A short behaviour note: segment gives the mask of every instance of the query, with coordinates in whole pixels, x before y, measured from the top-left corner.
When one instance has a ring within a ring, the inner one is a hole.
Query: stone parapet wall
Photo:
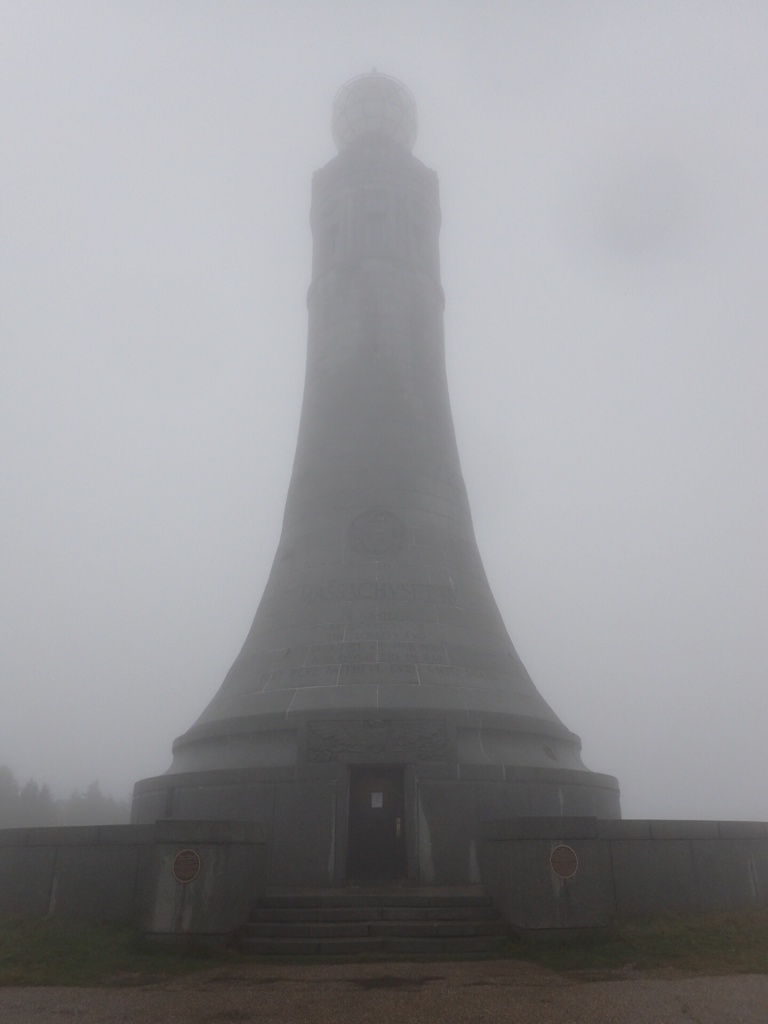
[[[470,855],[472,875],[482,882],[512,928],[530,933],[547,934],[607,927],[614,922],[674,912],[691,914],[768,907],[768,824],[760,822],[601,820],[595,818],[511,817],[487,821]],[[188,937],[217,942],[243,924],[269,881],[271,836],[266,826],[244,821],[160,821],[145,825],[0,830],[0,915],[126,922],[158,937]],[[318,793],[305,791],[285,823],[287,829],[309,811]],[[441,877],[460,869],[432,856]],[[186,882],[176,877],[181,868],[197,867],[199,871]],[[438,852],[446,822],[442,819],[432,837]],[[290,847],[282,840],[279,846],[286,855]]]
[[[0,831],[0,915],[33,918],[62,918],[133,924],[150,935],[186,936],[215,941],[246,922],[250,909],[267,882],[267,830],[252,822],[160,821],[145,825],[13,829]],[[199,860],[199,871],[190,881],[180,881],[173,870],[176,856],[190,850]]]
[[[488,824],[481,844],[480,865],[483,881],[511,927],[542,932],[604,927],[614,922],[671,913],[702,913],[768,907],[768,824],[763,822],[638,820],[608,821],[585,818],[499,819]]]
[[[133,813],[137,823],[157,818],[253,820],[271,829],[269,884],[276,886],[329,886],[343,884],[347,876],[349,766],[332,762],[285,767],[271,767],[187,773],[172,773],[139,782],[134,789]],[[468,765],[440,762],[405,765],[405,807],[404,826],[409,881],[418,884],[451,885],[474,884],[479,881],[477,846],[487,822],[494,818],[539,815],[546,819],[559,811],[590,820],[592,815],[616,816],[619,810],[614,778],[592,772],[507,765]]]

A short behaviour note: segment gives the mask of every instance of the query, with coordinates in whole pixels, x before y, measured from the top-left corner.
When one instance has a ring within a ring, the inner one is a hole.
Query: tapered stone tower
[[[272,826],[272,882],[309,884],[398,877],[439,884],[476,878],[476,840],[486,819],[513,815],[620,817],[617,780],[587,770],[579,757],[580,741],[559,720],[536,689],[513,646],[487,582],[475,538],[457,451],[446,380],[438,241],[440,218],[437,176],[410,153],[416,136],[415,102],[401,82],[376,73],[348,81],[334,102],[333,134],[340,153],[314,176],[311,220],[314,243],[305,390],[295,462],[275,561],[250,633],[217,694],[191,729],[175,742],[173,764],[165,775],[136,784],[134,821],[159,818],[256,819]]]

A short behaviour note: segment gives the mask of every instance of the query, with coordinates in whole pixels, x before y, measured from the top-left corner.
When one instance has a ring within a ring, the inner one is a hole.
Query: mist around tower
[[[408,41],[425,37],[415,9],[337,18],[334,38],[326,36],[327,12],[305,15],[310,48],[288,12],[247,11],[214,19],[201,12],[110,12],[96,24],[77,1],[63,12],[24,10],[2,33],[11,105],[4,108],[5,241],[2,381],[4,490],[2,671],[13,710],[0,725],[4,759],[19,780],[53,784],[61,798],[98,778],[105,792],[127,797],[134,779],[165,771],[171,738],[184,732],[239,653],[271,567],[291,471],[304,381],[307,285],[310,277],[309,176],[337,153],[329,126],[333,96],[349,74],[375,66],[405,82],[420,106],[416,157],[440,173],[447,370],[454,424],[478,545],[497,602],[522,662],[557,714],[583,741],[585,763],[620,776],[625,815],[764,818],[764,801],[754,768],[762,703],[761,625],[765,607],[762,308],[757,274],[764,245],[762,114],[761,14],[750,12],[614,12],[597,27],[588,12],[490,11],[469,27],[460,11],[443,12],[417,55]]]

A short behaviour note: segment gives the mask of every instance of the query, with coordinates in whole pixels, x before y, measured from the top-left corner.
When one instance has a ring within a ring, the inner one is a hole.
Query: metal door
[[[380,766],[350,767],[349,808],[349,828],[347,878],[356,881],[392,881],[406,877],[406,853],[404,819],[404,767]]]

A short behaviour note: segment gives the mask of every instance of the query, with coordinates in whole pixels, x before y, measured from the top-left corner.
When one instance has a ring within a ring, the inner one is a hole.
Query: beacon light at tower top
[[[333,104],[332,127],[334,141],[341,152],[360,140],[374,137],[387,139],[411,151],[417,136],[417,121],[415,100],[405,85],[396,79],[377,72],[354,77],[344,84],[337,93]]]

